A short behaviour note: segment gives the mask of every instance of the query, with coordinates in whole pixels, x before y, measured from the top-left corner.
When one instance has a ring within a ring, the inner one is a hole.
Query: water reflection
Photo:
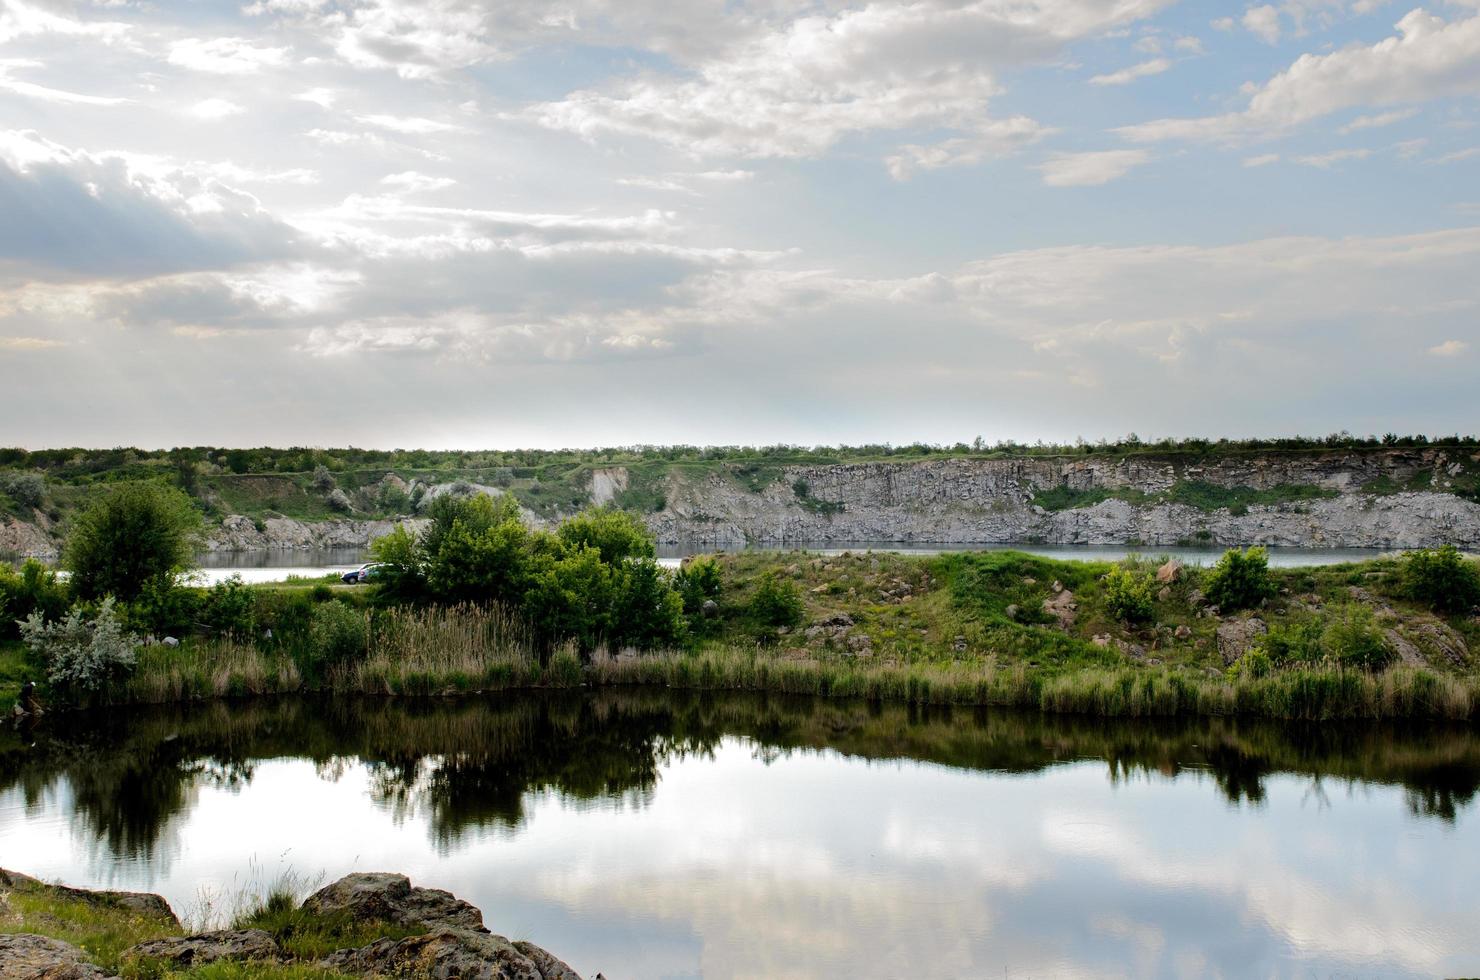
[[[57,718],[26,736],[0,735],[0,862],[80,883],[157,887],[178,904],[205,878],[225,882],[251,859],[336,874],[355,868],[396,868],[474,899],[498,929],[528,935],[568,956],[584,971],[633,976],[973,975],[1010,969],[1042,974],[1457,973],[1480,952],[1466,918],[1480,892],[1472,803],[1480,786],[1480,741],[1469,728],[1288,727],[1234,718],[1131,723],[1001,712],[636,690],[443,702],[301,700],[130,712],[75,726]]]

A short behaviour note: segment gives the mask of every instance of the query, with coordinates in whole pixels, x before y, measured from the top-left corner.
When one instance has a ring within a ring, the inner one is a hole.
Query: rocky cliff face
[[[210,532],[206,541],[207,551],[313,550],[336,548],[363,548],[403,524],[418,532],[429,522],[423,519],[385,520],[335,520],[304,522],[286,518],[271,518],[258,522],[240,515],[233,515],[224,519],[221,525]]]
[[[1385,548],[1420,547],[1452,542],[1468,549],[1480,548],[1480,506],[1449,491],[1480,466],[1480,458],[1441,450],[1407,450],[1376,453],[1263,455],[1194,463],[1140,458],[961,460],[792,467],[757,494],[716,473],[690,483],[670,477],[665,511],[649,516],[648,524],[663,543],[699,542],[719,546],[780,542],[906,541],[940,543],[1134,544],[1152,546],[1191,544]],[[1316,487],[1330,497],[1240,508],[1206,509],[1157,499],[1173,490],[1183,480],[1224,488]],[[1058,488],[1080,491],[1132,491],[1145,501],[1104,500],[1092,506],[1053,511],[1035,504],[1035,495]],[[1362,488],[1385,483],[1389,486],[1427,485],[1425,491],[1378,494]]]

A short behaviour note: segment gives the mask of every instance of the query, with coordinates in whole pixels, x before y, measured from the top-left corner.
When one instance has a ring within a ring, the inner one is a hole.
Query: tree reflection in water
[[[914,760],[969,770],[1028,773],[1071,762],[1102,760],[1113,780],[1207,776],[1232,805],[1261,806],[1267,777],[1280,772],[1308,776],[1318,797],[1330,783],[1401,785],[1413,814],[1451,822],[1480,790],[1480,740],[1465,726],[1288,725],[1248,719],[1111,720],[980,709],[971,710],[744,695],[632,689],[579,694],[517,694],[443,701],[289,699],[122,711],[85,717],[54,716],[33,731],[0,733],[0,791],[19,790],[29,812],[66,785],[75,823],[115,858],[150,858],[171,819],[189,810],[200,786],[236,787],[251,782],[254,764],[265,759],[307,758],[323,779],[336,780],[352,767],[367,767],[375,801],[403,819],[424,816],[440,849],[450,851],[469,830],[522,826],[527,796],[550,791],[575,804],[619,799],[639,808],[653,798],[666,762],[713,753],[725,736],[749,739],[763,761],[798,752],[830,750],[852,757]]]

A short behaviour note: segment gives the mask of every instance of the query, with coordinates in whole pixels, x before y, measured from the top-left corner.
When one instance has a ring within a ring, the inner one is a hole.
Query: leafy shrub
[[[613,569],[601,561],[599,552],[593,547],[582,547],[546,564],[533,577],[524,599],[524,613],[540,641],[548,645],[570,639],[582,650],[588,651],[610,636],[615,593]]]
[[[773,640],[778,629],[785,628],[794,628],[800,625],[804,617],[804,606],[801,594],[793,583],[778,576],[773,570],[764,574],[749,602],[746,613],[755,626],[758,638],[765,640]]]
[[[1325,653],[1321,643],[1323,630],[1321,623],[1311,621],[1300,623],[1277,623],[1271,626],[1266,634],[1257,641],[1256,649],[1265,654],[1275,666],[1314,663],[1322,659]]]
[[[0,638],[19,638],[19,622],[37,612],[46,620],[58,619],[66,612],[69,602],[67,586],[57,578],[56,573],[35,559],[28,559],[17,573],[8,566],[0,563]]]
[[[1243,654],[1230,670],[1236,676],[1255,678],[1264,677],[1271,673],[1275,665],[1271,656],[1262,649],[1257,647]]]
[[[80,598],[93,599],[111,595],[124,602],[136,598],[147,584],[166,585],[191,564],[195,541],[200,529],[200,517],[187,495],[172,487],[147,483],[128,483],[112,488],[78,515],[64,546],[64,564],[72,573],[71,587]]]
[[[1321,647],[1329,658],[1343,665],[1368,670],[1376,670],[1387,666],[1394,659],[1395,655],[1379,627],[1371,610],[1358,604],[1348,604],[1334,610],[1321,636]]]
[[[215,584],[205,592],[201,599],[198,613],[199,621],[209,630],[217,634],[250,640],[256,633],[256,606],[253,591],[244,584],[239,576],[233,576]]]
[[[390,599],[408,600],[420,597],[426,590],[426,575],[424,561],[417,535],[404,525],[397,525],[391,532],[373,541],[369,549],[372,560],[380,563],[381,567],[374,580],[378,594]]]
[[[322,463],[315,466],[311,478],[312,486],[315,490],[326,493],[336,488],[336,481],[330,470]]]
[[[136,664],[135,638],[126,634],[111,597],[99,604],[95,618],[89,622],[80,607],[74,607],[63,620],[47,622],[35,611],[21,624],[22,635],[34,662],[41,666],[51,687],[65,697],[82,698],[100,693],[132,671]]]
[[[629,559],[653,558],[655,554],[654,542],[646,527],[634,516],[624,511],[612,508],[590,508],[562,522],[556,532],[560,540],[569,548],[591,547],[598,551],[602,562],[613,566]]]
[[[667,574],[651,557],[629,562],[621,568],[616,577],[611,639],[614,645],[651,649],[676,646],[685,638],[684,601],[670,585]]]
[[[173,635],[178,636],[191,630],[199,612],[200,600],[198,590],[180,587],[172,581],[151,580],[142,587],[137,595],[122,607],[128,628],[157,636]]]
[[[1253,607],[1276,595],[1277,589],[1269,573],[1267,551],[1261,547],[1252,547],[1244,551],[1229,549],[1210,572],[1204,582],[1204,592],[1209,602],[1228,612]]]
[[[45,478],[41,473],[32,471],[7,471],[0,474],[0,491],[7,495],[18,504],[24,507],[35,508],[41,506],[45,497]]]
[[[313,610],[309,632],[309,658],[316,667],[330,667],[351,663],[361,659],[366,655],[368,644],[368,616],[336,600],[318,604]]]
[[[1111,569],[1104,579],[1104,600],[1108,612],[1117,619],[1130,623],[1146,622],[1154,618],[1153,580],[1149,574],[1121,567]]]
[[[1480,568],[1466,560],[1452,544],[1436,549],[1422,549],[1408,552],[1402,559],[1400,576],[1404,594],[1442,612],[1451,613],[1463,613],[1480,604]]]
[[[696,627],[702,622],[703,606],[706,601],[718,601],[722,591],[722,579],[719,565],[713,558],[701,557],[687,562],[679,569],[674,578],[674,586],[680,597],[685,615],[689,617],[691,628]]]

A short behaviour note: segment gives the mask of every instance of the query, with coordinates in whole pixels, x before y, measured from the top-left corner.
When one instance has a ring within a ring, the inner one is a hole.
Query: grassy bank
[[[188,636],[179,647],[143,646],[133,673],[98,699],[118,703],[153,703],[314,692],[406,696],[438,696],[517,689],[649,685],[679,689],[775,692],[922,704],[995,705],[1102,716],[1246,715],[1285,719],[1474,719],[1480,711],[1480,675],[1471,652],[1480,648],[1480,617],[1472,610],[1441,613],[1412,597],[1399,560],[1269,571],[1269,596],[1246,611],[1219,614],[1202,594],[1212,581],[1207,569],[1175,569],[1158,583],[1159,560],[1132,558],[1118,563],[1059,561],[1009,551],[933,556],[750,552],[713,557],[717,600],[708,612],[691,614],[687,646],[659,651],[542,649],[521,619],[497,606],[387,604],[370,588],[331,588],[320,582],[293,582],[215,593],[217,604],[230,604],[247,630]],[[13,696],[26,669],[19,644],[0,645],[0,699]],[[757,619],[758,598],[780,592],[795,604],[784,621]],[[1118,583],[1138,582],[1141,594],[1129,619]],[[1229,649],[1228,631],[1248,631],[1240,649]]]
[[[312,961],[339,949],[362,946],[381,938],[397,939],[426,932],[422,928],[397,926],[377,921],[355,921],[346,916],[314,916],[300,909],[294,892],[281,887],[269,889],[261,897],[244,893],[230,899],[236,908],[221,920],[205,920],[178,924],[165,913],[116,899],[108,892],[91,892],[59,887],[13,875],[8,884],[0,878],[0,933],[27,933],[57,939],[77,947],[91,962],[124,980],[348,980],[347,974],[311,965]],[[140,943],[210,928],[260,929],[268,933],[295,962],[225,962],[173,967],[127,952]]]

